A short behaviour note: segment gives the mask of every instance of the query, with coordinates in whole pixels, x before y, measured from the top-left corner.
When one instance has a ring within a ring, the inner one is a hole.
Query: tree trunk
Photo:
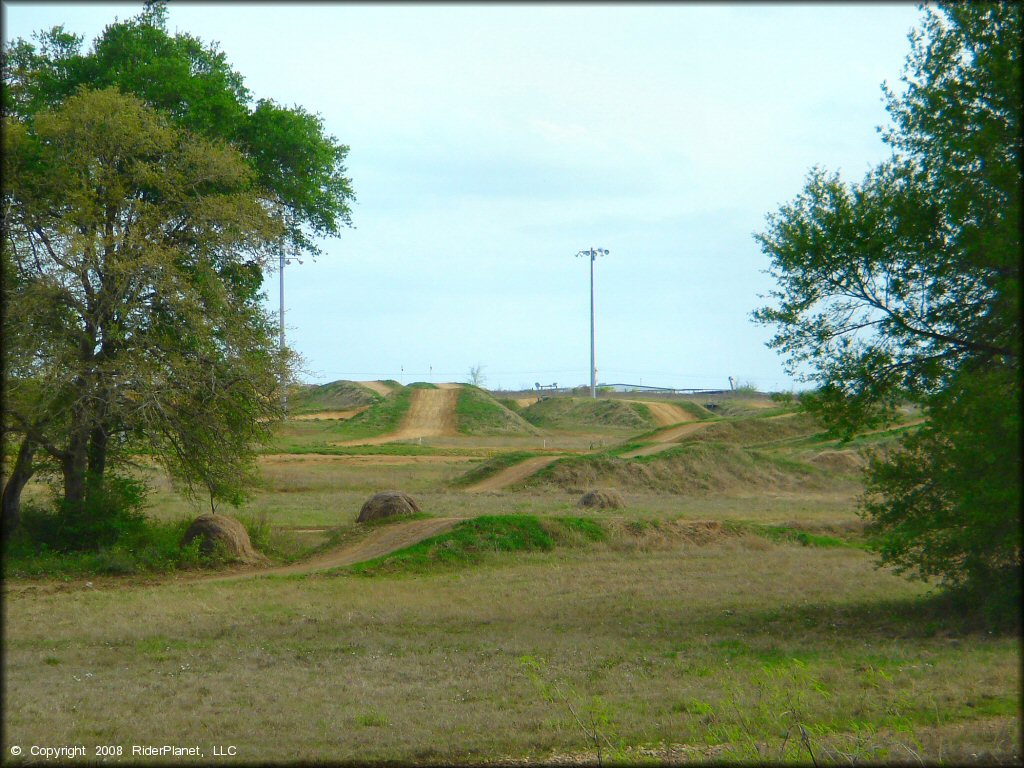
[[[17,527],[20,521],[20,504],[22,491],[34,472],[32,462],[36,446],[27,436],[22,443],[10,475],[4,484],[2,495],[2,528],[5,538],[11,534]]]
[[[88,451],[88,475],[91,482],[101,483],[104,475],[109,437],[106,429],[102,426],[95,426],[91,432]]]
[[[79,414],[72,414],[72,430],[69,438],[67,450],[61,460],[61,465],[64,487],[64,513],[73,516],[83,512],[86,493],[88,438],[87,428],[80,423],[85,419],[75,418]]]

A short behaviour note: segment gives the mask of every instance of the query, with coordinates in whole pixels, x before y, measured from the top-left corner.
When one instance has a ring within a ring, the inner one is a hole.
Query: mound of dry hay
[[[216,514],[204,514],[193,521],[182,538],[181,546],[186,546],[196,539],[200,539],[200,552],[206,556],[219,554],[228,560],[240,561],[246,563],[258,563],[265,562],[266,558],[254,549],[244,526],[237,520],[228,516]]]
[[[374,495],[364,503],[357,518],[357,522],[366,522],[396,516],[417,513],[421,511],[416,502],[406,493],[399,491],[383,491]]]
[[[599,489],[597,490],[591,490],[582,496],[579,502],[580,506],[592,508],[609,508],[616,509],[624,507],[625,503],[623,498],[619,492],[613,489]]]

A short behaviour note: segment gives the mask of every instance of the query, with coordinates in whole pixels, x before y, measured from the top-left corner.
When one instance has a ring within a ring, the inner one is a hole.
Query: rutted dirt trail
[[[394,441],[415,439],[424,437],[457,436],[455,417],[455,409],[460,387],[456,384],[440,384],[437,389],[417,388],[412,391],[410,407],[398,429],[393,432],[375,437],[352,440],[336,443],[341,446],[360,445],[378,445]]]
[[[651,444],[631,452],[622,454],[622,458],[633,458],[650,455],[669,449],[680,439],[696,432],[708,426],[708,422],[700,422],[683,424],[663,431],[651,437]]]
[[[417,389],[413,392],[409,410],[398,430],[387,437],[392,440],[439,436],[451,436],[457,434],[455,422],[455,409],[458,393],[458,387],[446,387],[437,389]]]
[[[393,390],[391,386],[380,381],[362,381],[357,383],[385,397],[390,394]]]
[[[291,575],[308,573],[363,562],[409,546],[449,530],[465,518],[447,517],[414,520],[402,523],[395,523],[378,528],[361,541],[316,556],[306,561],[285,566],[246,571],[229,575],[220,575],[207,578],[202,581],[226,581],[270,575]]]
[[[558,456],[542,456],[528,459],[505,469],[465,489],[469,492],[478,492],[493,491],[522,480],[528,477],[562,457]]]
[[[696,421],[695,417],[679,406],[671,403],[655,402],[644,400],[627,401],[640,403],[648,408],[657,426],[669,426],[682,423]]]

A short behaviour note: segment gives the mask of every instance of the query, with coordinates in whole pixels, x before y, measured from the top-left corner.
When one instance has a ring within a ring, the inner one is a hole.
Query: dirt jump
[[[708,422],[699,422],[697,423],[688,423],[672,427],[655,434],[650,439],[650,444],[628,453],[622,454],[622,458],[633,458],[655,454],[673,447],[676,442],[708,426]]]
[[[226,581],[266,576],[294,575],[314,572],[358,563],[388,554],[449,530],[464,518],[447,517],[414,520],[382,526],[373,530],[362,540],[316,556],[303,562],[278,567],[248,570],[225,575],[219,575],[203,578],[202,581]]]
[[[384,397],[390,394],[393,390],[393,387],[381,381],[361,381],[356,383],[371,390]]]
[[[290,419],[297,420],[346,420],[366,410],[370,406],[362,406],[357,408],[345,410],[341,410],[319,411],[311,413],[289,415]]]
[[[465,489],[468,492],[483,492],[494,491],[523,480],[537,472],[544,467],[552,463],[562,456],[543,456],[530,458],[507,468]]]
[[[390,433],[373,437],[334,443],[340,446],[369,445],[377,445],[400,440],[409,440],[427,437],[456,436],[455,408],[457,403],[460,385],[456,384],[439,384],[437,389],[418,388],[413,390],[409,409],[398,429]]]
[[[679,406],[671,403],[657,402],[642,400],[629,400],[628,402],[640,403],[648,408],[652,418],[657,426],[661,427],[670,426],[677,424],[695,421],[695,417]]]

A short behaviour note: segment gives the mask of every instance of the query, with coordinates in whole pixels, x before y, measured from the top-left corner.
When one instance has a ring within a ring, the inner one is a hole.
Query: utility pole
[[[284,247],[282,246],[280,253],[279,276],[279,286],[280,290],[279,299],[279,340],[281,359],[280,385],[281,389],[281,406],[284,419],[287,419],[287,389],[285,355],[285,313],[284,290],[284,270],[286,262]]]
[[[281,405],[284,419],[287,420],[287,368],[285,360],[286,343],[285,338],[285,300],[284,281],[285,265],[297,260],[300,265],[302,261],[294,257],[289,259],[286,255],[285,243],[282,243],[279,256],[279,342],[281,357],[280,385],[281,389]]]
[[[575,255],[578,257],[585,256],[589,256],[590,260],[590,367],[591,389],[591,397],[596,399],[596,373],[595,350],[595,316],[594,293],[594,262],[598,255],[608,255],[609,251],[605,249],[593,247],[587,250],[581,250]]]

